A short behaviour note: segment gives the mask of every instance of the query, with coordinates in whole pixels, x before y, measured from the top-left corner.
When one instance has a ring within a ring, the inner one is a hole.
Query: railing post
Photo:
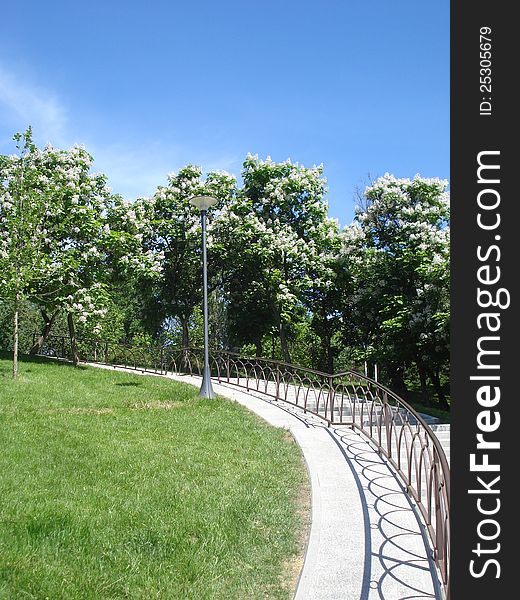
[[[230,357],[228,353],[226,356],[226,365],[227,381],[229,384],[230,380]]]
[[[330,417],[329,426],[331,425],[330,424],[334,423],[334,396],[335,396],[333,388],[333,380],[332,375],[329,375],[328,380],[328,400],[330,408]],[[341,422],[341,414],[340,417],[339,421]]]
[[[390,425],[389,406],[387,392],[383,390],[383,402],[384,420],[384,424],[386,439],[388,457],[392,457],[392,448],[390,432]],[[381,444],[381,439],[380,440],[380,446]],[[381,432],[379,436],[381,437]]]
[[[280,398],[279,394],[280,382],[280,371],[278,363],[276,366],[276,374],[275,378],[276,382],[276,400],[277,402]]]

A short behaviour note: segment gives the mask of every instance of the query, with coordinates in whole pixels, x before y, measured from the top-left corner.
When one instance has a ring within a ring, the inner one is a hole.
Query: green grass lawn
[[[413,400],[413,394],[411,399],[407,400],[415,410],[419,412],[431,415],[440,419],[439,423],[451,423],[451,413],[434,407],[424,405],[419,401]],[[416,395],[419,396],[419,394]]]
[[[18,381],[12,381],[6,354],[0,355],[0,599],[23,599],[218,599],[291,598],[304,550],[308,517],[308,488],[306,472],[298,446],[286,432],[271,427],[235,403],[220,398],[212,401],[198,398],[196,388],[165,379],[84,367],[77,368],[43,359],[23,360]]]
[[[416,411],[440,418],[440,423],[451,423],[451,413],[434,406],[429,406],[425,404],[420,390],[413,388],[410,384],[410,389],[403,397]],[[447,401],[450,401],[449,396]]]

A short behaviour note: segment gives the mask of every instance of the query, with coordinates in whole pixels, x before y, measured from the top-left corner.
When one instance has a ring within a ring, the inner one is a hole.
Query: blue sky
[[[112,189],[130,199],[152,193],[157,185],[165,183],[167,174],[190,162],[201,165],[205,171],[223,168],[239,176],[242,162],[248,152],[279,161],[289,158],[307,166],[323,163],[329,187],[330,213],[344,225],[352,221],[357,187],[363,189],[368,179],[390,172],[399,177],[423,176],[449,178],[449,0],[422,2],[407,0],[321,0],[242,2],[235,0],[149,1],[91,0],[87,3],[32,0],[3,3],[0,24],[0,153],[13,153],[12,134],[32,124],[36,141],[66,147],[81,142],[95,157],[95,170],[107,173]]]

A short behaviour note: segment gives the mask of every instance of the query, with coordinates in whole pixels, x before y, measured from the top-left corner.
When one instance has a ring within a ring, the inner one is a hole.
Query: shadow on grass
[[[53,357],[37,356],[26,354],[19,354],[19,362],[26,364],[50,364],[61,367],[70,368],[77,370],[87,370],[88,367],[81,365],[75,367],[70,360]],[[3,350],[0,350],[0,358],[8,361],[12,361],[12,352]]]
[[[115,383],[116,386],[125,387],[137,387],[142,385],[142,382],[118,382],[120,383]]]

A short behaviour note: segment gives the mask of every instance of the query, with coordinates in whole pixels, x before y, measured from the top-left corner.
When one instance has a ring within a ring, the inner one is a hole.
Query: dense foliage
[[[196,345],[201,340],[200,216],[188,202],[193,195],[212,195],[219,201],[208,213],[208,234],[211,344],[293,362],[329,372],[354,367],[375,375],[404,395],[417,388],[426,404],[434,400],[443,408],[448,408],[449,314],[449,199],[446,181],[422,178],[398,179],[388,174],[367,185],[353,223],[341,230],[337,221],[329,217],[322,166],[309,168],[287,161],[280,163],[248,154],[243,165],[241,186],[228,172],[212,172],[203,177],[200,167],[189,165],[169,175],[167,185],[158,187],[153,197],[128,202],[111,192],[103,175],[90,173],[92,158],[82,147],[69,150],[36,149],[29,131],[16,137],[19,154],[0,157],[0,341],[4,347],[11,336],[6,334],[21,312],[23,344],[27,347],[27,330],[38,324],[42,332],[31,349],[36,353],[51,330],[124,342]]]

